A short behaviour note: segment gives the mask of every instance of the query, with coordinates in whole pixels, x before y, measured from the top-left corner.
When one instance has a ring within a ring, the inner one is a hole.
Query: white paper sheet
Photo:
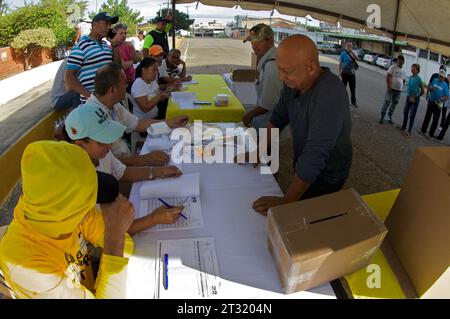
[[[196,96],[195,92],[173,92],[172,91],[171,96],[172,101],[178,104],[180,109],[192,109],[199,108],[199,106],[194,104],[195,99],[196,101]]]
[[[194,79],[190,81],[187,81],[181,83],[184,85],[198,84],[198,81]]]
[[[187,229],[202,228],[204,225],[200,198],[199,173],[193,173],[174,178],[150,181],[145,183],[140,190],[139,218],[145,216],[152,212],[157,208],[163,205],[159,200],[159,197],[170,205],[175,206],[181,205],[185,207],[182,212],[186,219],[181,216],[174,224],[164,225],[157,225],[145,231],[161,231]]]
[[[158,251],[157,260],[155,264],[155,281],[157,284],[155,287],[155,297],[160,299],[181,298],[185,299],[206,298],[220,298],[221,282],[218,266],[214,240],[213,238],[193,238],[189,239],[165,240],[158,241],[157,246]],[[168,256],[167,279],[167,289],[164,288],[165,276],[164,257],[166,253]]]
[[[204,226],[201,208],[200,200],[199,196],[189,196],[187,197],[162,197],[161,199],[170,205],[175,206],[185,206],[181,213],[187,218],[181,217],[173,224],[160,224],[148,229],[148,231],[159,231],[201,228]],[[152,212],[157,208],[163,205],[158,199],[150,199],[148,200],[141,200],[141,204],[140,208],[142,212]]]

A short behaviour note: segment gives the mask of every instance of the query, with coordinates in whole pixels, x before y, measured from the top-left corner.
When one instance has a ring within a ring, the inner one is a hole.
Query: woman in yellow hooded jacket
[[[0,269],[16,298],[126,298],[127,263],[133,249],[133,242],[127,232],[134,219],[134,206],[120,195],[114,202],[102,205],[101,212],[96,207],[98,181],[95,168],[86,152],[79,147],[65,142],[41,141],[29,144],[26,148],[21,161],[23,192],[15,209],[13,219],[0,243]],[[92,267],[87,249],[87,242],[104,248],[97,277],[94,282]]]

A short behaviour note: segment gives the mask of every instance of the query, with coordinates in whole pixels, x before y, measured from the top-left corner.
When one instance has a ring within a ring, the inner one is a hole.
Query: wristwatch
[[[150,170],[148,178],[150,180],[154,180],[155,178],[153,170],[153,167],[150,167]]]

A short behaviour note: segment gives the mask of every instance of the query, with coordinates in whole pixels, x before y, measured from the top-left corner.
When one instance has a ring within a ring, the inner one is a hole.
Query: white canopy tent
[[[246,10],[259,10],[268,11],[275,10],[282,14],[301,17],[309,15],[315,19],[335,24],[339,22],[342,26],[358,29],[364,29],[369,32],[387,36],[395,40],[403,40],[416,47],[450,56],[450,0],[286,0],[282,1],[264,0],[257,1],[229,0],[172,0],[177,4],[199,2],[205,5],[227,7],[231,8],[237,5]],[[368,26],[368,22],[378,22],[372,18],[378,11],[380,19],[378,28],[372,28]],[[377,5],[375,12],[372,5]]]

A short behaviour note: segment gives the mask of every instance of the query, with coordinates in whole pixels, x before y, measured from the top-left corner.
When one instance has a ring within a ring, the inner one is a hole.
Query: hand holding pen
[[[158,200],[164,205],[166,209],[171,209],[175,210],[172,212],[175,213],[175,211],[182,217],[187,220],[189,219],[184,215],[180,212],[182,212],[184,208],[184,203],[185,205],[186,201],[181,205],[183,206],[177,207],[173,206],[164,201],[163,199],[159,198]]]

